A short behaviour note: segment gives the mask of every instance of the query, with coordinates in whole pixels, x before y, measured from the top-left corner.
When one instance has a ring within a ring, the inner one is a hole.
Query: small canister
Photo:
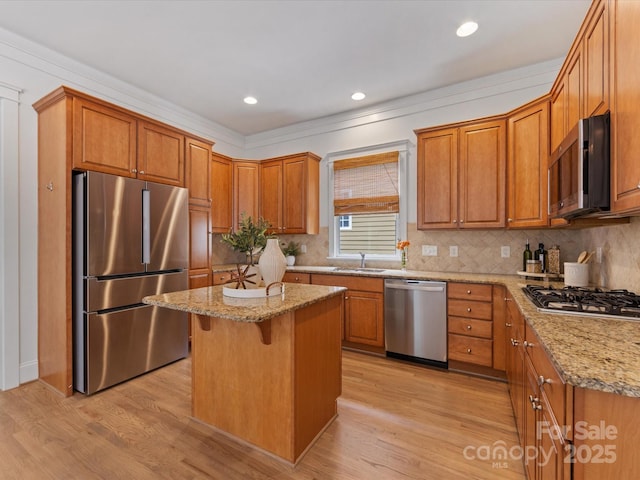
[[[541,273],[541,269],[542,269],[540,260],[527,260],[527,264],[526,271],[528,273]]]
[[[548,273],[555,274],[560,274],[560,251],[559,246],[555,245],[550,247],[548,251],[547,257],[548,267]]]

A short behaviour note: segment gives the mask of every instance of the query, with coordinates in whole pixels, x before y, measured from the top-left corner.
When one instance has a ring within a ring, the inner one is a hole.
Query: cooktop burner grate
[[[522,289],[526,295],[541,311],[561,313],[577,313],[587,315],[594,315],[630,319],[640,319],[640,296],[623,289],[606,291],[599,288],[570,287],[556,288],[548,286],[528,285]]]

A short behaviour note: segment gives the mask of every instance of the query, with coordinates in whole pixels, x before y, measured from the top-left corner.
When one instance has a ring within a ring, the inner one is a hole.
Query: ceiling
[[[470,79],[565,56],[589,7],[590,0],[444,0],[384,1],[281,0],[123,1],[23,1],[0,1],[0,27],[10,31],[131,84],[244,135],[249,135],[361,108]],[[457,38],[455,28],[468,19],[480,24],[477,33],[468,38]],[[350,99],[352,92],[365,91],[367,98],[357,103]],[[257,97],[258,103],[252,106],[242,103],[246,95]]]

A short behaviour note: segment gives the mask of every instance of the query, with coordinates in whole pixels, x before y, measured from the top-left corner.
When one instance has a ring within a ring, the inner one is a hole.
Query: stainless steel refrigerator
[[[144,296],[187,289],[189,241],[188,218],[188,189],[93,172],[74,174],[73,197],[73,286],[74,388],[82,393],[91,394],[187,356],[188,352],[188,318],[186,313],[142,304],[141,300]]]

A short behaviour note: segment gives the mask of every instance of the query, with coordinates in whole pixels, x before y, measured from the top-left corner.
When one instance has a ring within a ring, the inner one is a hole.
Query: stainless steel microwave
[[[548,175],[549,215],[553,218],[559,217],[570,219],[585,216],[594,216],[610,210],[610,144],[609,137],[610,117],[608,112],[603,115],[594,116],[580,120],[558,147],[551,155]]]

